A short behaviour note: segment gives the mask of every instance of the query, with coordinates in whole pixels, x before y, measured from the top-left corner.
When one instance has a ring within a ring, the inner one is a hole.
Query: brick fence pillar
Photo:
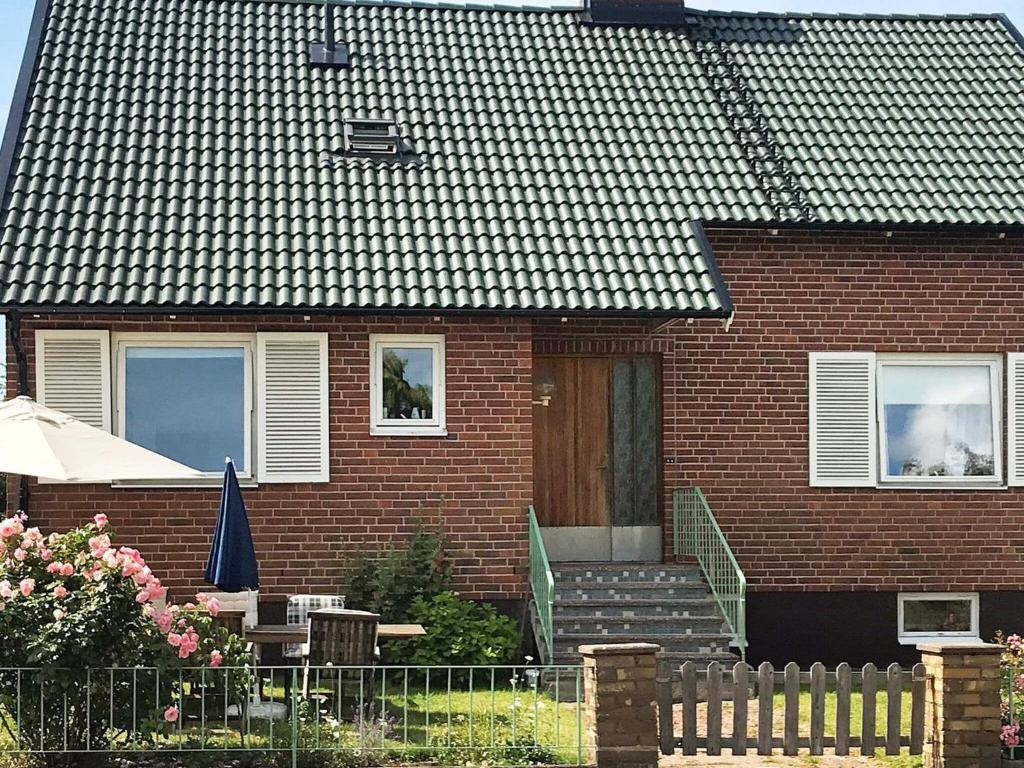
[[[584,714],[589,762],[601,768],[657,768],[659,753],[656,690],[656,655],[661,646],[645,643],[582,645],[579,650],[583,657],[584,696]]]
[[[999,668],[1001,647],[993,644],[929,644],[918,645],[926,671],[924,768],[999,768],[1001,752],[999,736],[1001,725],[1000,700],[1001,673]]]

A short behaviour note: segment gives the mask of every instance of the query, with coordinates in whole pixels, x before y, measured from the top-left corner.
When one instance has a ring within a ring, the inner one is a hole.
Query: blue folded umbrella
[[[238,592],[249,589],[257,589],[259,585],[256,557],[247,515],[233,462],[227,458],[219,512],[209,558],[205,571],[205,581],[225,592]]]

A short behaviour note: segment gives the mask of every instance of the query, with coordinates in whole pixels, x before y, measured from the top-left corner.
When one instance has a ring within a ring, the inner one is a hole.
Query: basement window
[[[401,138],[397,123],[391,120],[369,119],[347,119],[344,124],[345,150],[349,155],[368,156],[396,157],[400,154],[401,146]]]
[[[442,436],[447,435],[445,421],[445,370],[444,337],[432,335],[371,335],[370,340],[370,386],[371,416],[370,433],[376,435],[407,435]]]
[[[977,593],[903,593],[898,596],[898,641],[904,644],[961,639],[965,641],[980,641],[979,624],[979,597]]]

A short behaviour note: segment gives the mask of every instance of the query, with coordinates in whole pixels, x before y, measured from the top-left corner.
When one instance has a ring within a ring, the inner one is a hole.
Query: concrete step
[[[641,633],[619,634],[582,632],[557,634],[554,639],[555,653],[575,652],[580,645],[634,642],[658,643],[666,653],[684,653],[705,654],[730,653],[730,637],[720,633],[689,633],[663,634]]]
[[[598,599],[564,600],[555,603],[555,616],[559,618],[566,617],[619,618],[624,619],[654,617],[697,618],[716,617],[720,615],[714,599],[708,596],[678,599],[653,599],[649,598],[629,599]]]
[[[734,664],[740,660],[739,655],[730,651],[710,653],[702,652],[662,652],[658,654],[659,663],[674,669],[688,660],[703,664],[716,661],[730,668]],[[554,663],[567,666],[579,664],[582,656],[577,652],[562,650],[556,652]],[[560,681],[575,680],[570,670],[562,669],[559,674]]]
[[[695,599],[704,597],[709,593],[706,584],[698,579],[689,581],[663,582],[632,581],[626,582],[571,582],[555,580],[555,602],[593,600],[617,600],[628,601],[638,599],[661,600],[684,599]]]
[[[553,623],[556,637],[581,633],[631,637],[637,634],[650,635],[714,635],[723,633],[723,619],[718,615],[684,618],[669,616],[637,617],[630,618],[616,617],[556,616]]]
[[[556,582],[616,583],[621,582],[701,582],[701,576],[699,567],[691,565],[640,563],[557,563],[552,565],[552,572]]]

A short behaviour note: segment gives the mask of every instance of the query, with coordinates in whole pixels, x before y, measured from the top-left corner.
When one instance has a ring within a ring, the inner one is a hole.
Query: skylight
[[[345,120],[345,150],[348,155],[365,155],[397,157],[400,153],[401,147],[401,138],[396,121],[383,119],[350,118]]]

